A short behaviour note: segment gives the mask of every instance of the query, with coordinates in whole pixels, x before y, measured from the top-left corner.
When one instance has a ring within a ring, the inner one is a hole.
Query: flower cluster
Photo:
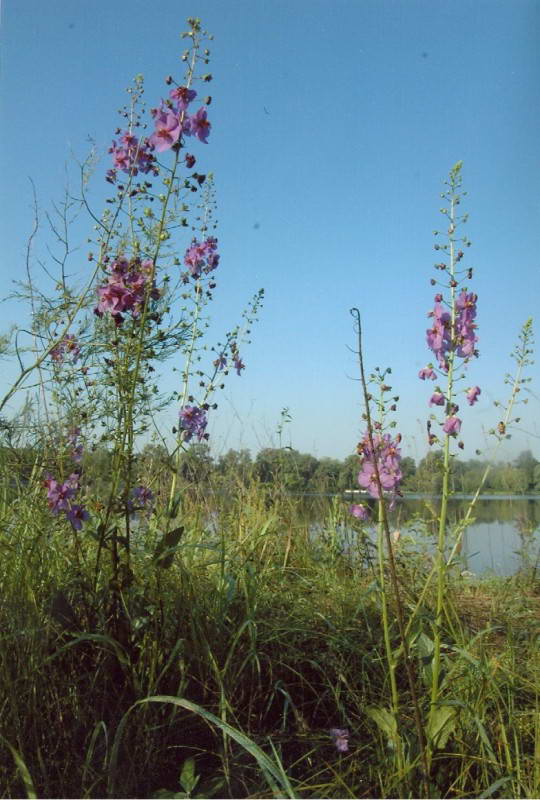
[[[245,369],[245,365],[239,353],[236,343],[231,343],[231,353],[232,365],[239,377],[243,369]],[[226,370],[229,365],[227,357],[224,351],[212,362],[217,371]]]
[[[116,182],[118,170],[133,176],[137,175],[139,171],[146,174],[151,172],[156,176],[159,171],[152,152],[153,146],[147,138],[140,140],[128,131],[121,131],[117,131],[120,136],[118,143],[114,139],[109,150],[113,157],[113,168],[107,172],[106,178],[111,184]]]
[[[182,136],[194,136],[202,142],[207,143],[211,125],[207,117],[206,107],[202,107],[192,115],[187,113],[188,106],[197,95],[196,91],[184,86],[180,86],[170,90],[169,99],[162,101],[160,108],[151,109],[155,130],[150,136],[139,139],[128,130],[117,130],[118,140],[113,140],[109,152],[112,156],[113,165],[106,175],[106,180],[114,184],[117,180],[118,170],[134,177],[139,173],[158,175],[159,171],[154,151],[160,153],[170,149],[178,144]],[[195,160],[191,155],[185,162],[192,166]]]
[[[434,308],[427,316],[433,319],[433,326],[426,331],[426,338],[428,346],[434,353],[443,372],[448,372],[447,353],[453,348],[458,356],[465,359],[478,355],[475,345],[479,338],[475,335],[476,326],[475,322],[477,295],[462,289],[455,302],[455,340],[452,341],[452,328],[450,312],[444,308],[442,294],[436,294]],[[423,379],[434,376],[433,370],[426,368],[419,372],[419,377]]]
[[[196,280],[200,278],[202,273],[208,274],[218,267],[220,257],[217,251],[217,239],[214,237],[208,237],[203,243],[194,238],[190,247],[186,250],[184,258],[184,264],[189,268],[189,272],[183,273],[182,278],[183,282],[187,283],[190,276]]]
[[[380,499],[379,484],[377,480],[377,470],[379,475],[380,485],[383,491],[389,493],[392,506],[400,493],[398,488],[402,478],[402,473],[400,468],[401,452],[399,446],[402,437],[399,433],[394,440],[389,434],[374,434],[372,438],[373,446],[372,448],[369,435],[367,431],[356,450],[362,459],[361,470],[358,476],[358,482],[361,487],[367,490],[371,497]],[[352,505],[349,512],[358,518],[364,520],[368,518],[368,511],[363,505]]]
[[[475,347],[478,338],[475,334],[476,325],[474,321],[476,317],[476,311],[477,295],[474,293],[467,293],[465,289],[462,289],[455,302],[456,318],[455,322],[456,336],[456,354],[462,358],[468,358],[479,355]]]
[[[138,258],[128,260],[120,256],[111,263],[109,270],[109,278],[105,285],[97,289],[99,301],[94,310],[95,314],[100,317],[106,312],[110,313],[118,327],[123,321],[123,314],[129,312],[136,318],[142,310],[147,296],[155,300],[159,298],[160,294],[153,281],[154,265],[152,260],[146,259],[142,261]]]
[[[68,333],[50,352],[50,356],[53,361],[58,364],[63,364],[66,358],[70,358],[73,362],[77,361],[80,356],[80,348],[74,335]]]
[[[332,728],[329,732],[337,751],[340,752],[348,752],[349,746],[349,730],[340,728]]]
[[[61,483],[48,474],[44,481],[44,485],[47,490],[47,497],[49,508],[54,515],[58,515],[62,511],[75,530],[80,530],[84,521],[89,518],[88,512],[80,505],[72,502],[80,487],[79,483],[80,477],[78,473],[72,473],[64,483]]]
[[[180,427],[184,435],[184,441],[190,441],[194,435],[200,442],[203,439],[208,439],[208,435],[205,431],[207,426],[207,411],[206,407],[186,406],[179,412],[180,422]]]
[[[451,347],[451,314],[443,307],[443,299],[441,294],[437,294],[434,299],[435,301],[434,309],[427,314],[433,319],[433,324],[431,328],[426,331],[426,338],[428,346],[433,352],[436,357],[440,367],[444,372],[448,372],[448,362],[446,356]]]
[[[197,137],[201,142],[207,143],[211,125],[207,118],[206,108],[202,107],[193,115],[188,115],[187,110],[190,103],[196,96],[196,92],[184,86],[180,86],[171,90],[169,94],[169,100],[162,102],[160,109],[152,109],[151,113],[154,118],[155,130],[148,140],[150,145],[158,152],[163,152],[171,148],[179,142],[181,135]]]
[[[433,319],[433,326],[426,331],[427,344],[437,358],[440,370],[444,373],[449,371],[448,353],[452,352],[465,361],[479,354],[475,346],[478,340],[475,324],[477,295],[462,288],[454,303],[454,322],[452,326],[452,316],[443,306],[442,294],[435,295],[434,309],[427,314]],[[441,428],[446,435],[455,437],[459,434],[462,422],[456,415],[458,407],[452,404],[447,410],[447,418]],[[429,406],[444,406],[446,401],[442,392],[438,386],[429,401]],[[429,379],[436,380],[437,375],[431,363],[418,372],[418,377],[423,380]],[[481,392],[480,386],[473,386],[466,391],[466,399],[471,406],[476,403]],[[428,432],[428,439],[430,446],[436,441],[436,437]]]

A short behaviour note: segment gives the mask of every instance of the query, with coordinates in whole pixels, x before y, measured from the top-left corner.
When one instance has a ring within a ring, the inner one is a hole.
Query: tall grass
[[[377,564],[360,530],[356,548],[340,551],[338,531],[342,520],[331,500],[321,500],[309,515],[300,500],[256,485],[240,486],[234,496],[207,495],[186,488],[182,517],[184,532],[166,569],[154,558],[158,540],[152,517],[142,521],[132,548],[131,571],[121,590],[124,625],[113,638],[108,625],[108,580],[106,567],[94,588],[93,569],[98,541],[81,538],[76,559],[62,529],[36,501],[41,489],[36,476],[24,486],[14,486],[1,508],[2,527],[0,680],[2,685],[0,781],[3,796],[78,797],[187,796],[178,781],[184,764],[193,764],[197,796],[257,797],[266,796],[337,797],[418,796],[421,788],[414,764],[418,758],[412,724],[402,730],[367,710],[392,706]],[[441,686],[448,717],[436,735],[429,795],[445,797],[535,797],[540,793],[538,759],[540,747],[538,626],[540,610],[534,587],[512,579],[475,584],[455,577],[448,585],[443,608]],[[436,614],[436,590],[426,591],[408,634],[423,713],[428,714],[433,644],[429,634]],[[396,564],[407,607],[416,609],[426,576],[418,555],[397,551]],[[412,720],[412,701],[404,674],[396,669],[401,718]],[[337,754],[328,732],[334,726],[350,728],[350,752]],[[392,595],[387,595],[390,644],[399,658],[399,635]],[[322,522],[322,536],[310,536],[310,520]],[[13,475],[12,465],[3,463],[5,482]],[[393,758],[398,746],[404,762]]]

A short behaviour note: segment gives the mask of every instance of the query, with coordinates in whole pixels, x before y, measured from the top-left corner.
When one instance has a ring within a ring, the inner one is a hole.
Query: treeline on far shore
[[[353,454],[342,460],[326,457],[319,458],[290,448],[264,448],[253,457],[249,449],[231,449],[215,457],[206,441],[192,444],[182,457],[179,468],[183,479],[189,483],[232,489],[238,482],[275,485],[289,492],[343,492],[358,488],[359,458]],[[519,494],[540,493],[540,463],[529,450],[524,450],[514,461],[493,463],[483,486],[483,493],[502,493]],[[439,493],[442,483],[441,454],[435,451],[429,453],[417,463],[409,456],[400,460],[403,477],[401,488],[403,492]],[[465,460],[454,458],[452,470],[452,488],[454,492],[469,494],[476,491],[482,480],[488,463],[480,458]],[[51,454],[40,454],[33,448],[5,448],[0,448],[0,459],[9,461],[15,476],[26,479],[41,461],[45,470]],[[137,466],[141,476],[167,472],[174,467],[165,447],[154,444],[146,444],[137,457]],[[82,466],[86,473],[99,481],[104,480],[109,473],[110,453],[105,447],[85,450]]]

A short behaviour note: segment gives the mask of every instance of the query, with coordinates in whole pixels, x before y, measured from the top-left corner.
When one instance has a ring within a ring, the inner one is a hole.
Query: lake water
[[[503,496],[484,496],[477,502],[472,516],[473,522],[467,528],[463,537],[460,555],[462,568],[476,575],[492,574],[506,576],[514,574],[521,569],[535,570],[540,578],[540,496]],[[398,548],[412,547],[433,553],[437,539],[440,498],[409,495],[402,500],[390,516],[390,530],[400,532]],[[468,506],[467,497],[452,497],[448,508],[449,529],[466,515]],[[343,542],[346,547],[351,545],[356,534],[352,530],[343,530]],[[376,502],[362,497],[360,501],[372,506],[376,516]],[[360,502],[356,496],[354,502]],[[321,528],[315,523],[315,528]]]

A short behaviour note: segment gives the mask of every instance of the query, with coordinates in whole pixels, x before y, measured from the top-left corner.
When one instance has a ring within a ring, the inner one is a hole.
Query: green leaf
[[[486,730],[481,720],[475,715],[473,719],[477,727],[480,738],[486,749],[491,759],[496,763],[497,760],[488,737]]]
[[[153,556],[153,560],[156,566],[165,569],[170,568],[173,562],[175,551],[184,532],[184,527],[181,526],[166,533],[158,544]]]
[[[438,749],[443,749],[447,743],[456,726],[457,720],[457,712],[454,706],[441,705],[434,710],[430,717],[427,728],[427,734],[433,746]]]
[[[505,776],[491,784],[483,793],[479,795],[479,798],[488,798],[492,796],[498,789],[509,781],[512,780],[512,776]]]
[[[175,494],[169,509],[169,515],[170,519],[175,519],[177,515],[180,505],[182,498],[182,493],[178,491]],[[170,467],[175,473],[176,468]]]
[[[434,650],[434,644],[433,640],[428,637],[425,633],[421,632],[418,636],[416,640],[416,646],[418,654],[421,659],[431,658]]]
[[[182,787],[189,796],[199,781],[199,777],[195,773],[195,763],[194,758],[187,758],[183,765],[179,781]]]
[[[293,791],[287,778],[285,781],[283,767],[273,759],[268,756],[259,746],[243,733],[217,717],[200,706],[186,699],[172,696],[158,695],[145,698],[132,705],[124,715],[119,723],[112,748],[110,761],[108,781],[108,796],[115,797],[115,790],[116,776],[118,769],[118,758],[121,740],[130,714],[135,708],[148,703],[168,703],[195,713],[214,726],[239,744],[255,758],[273,793],[276,798],[290,798],[294,800],[296,796]]]
[[[10,751],[25,787],[27,797],[31,800],[35,800],[37,797],[36,791],[29,771],[20,753],[11,745],[7,739],[0,735],[0,739]]]
[[[388,709],[373,707],[369,707],[365,709],[367,714],[377,725],[383,734],[387,737],[389,745],[393,746],[394,748],[398,740],[397,720],[394,714]]]

